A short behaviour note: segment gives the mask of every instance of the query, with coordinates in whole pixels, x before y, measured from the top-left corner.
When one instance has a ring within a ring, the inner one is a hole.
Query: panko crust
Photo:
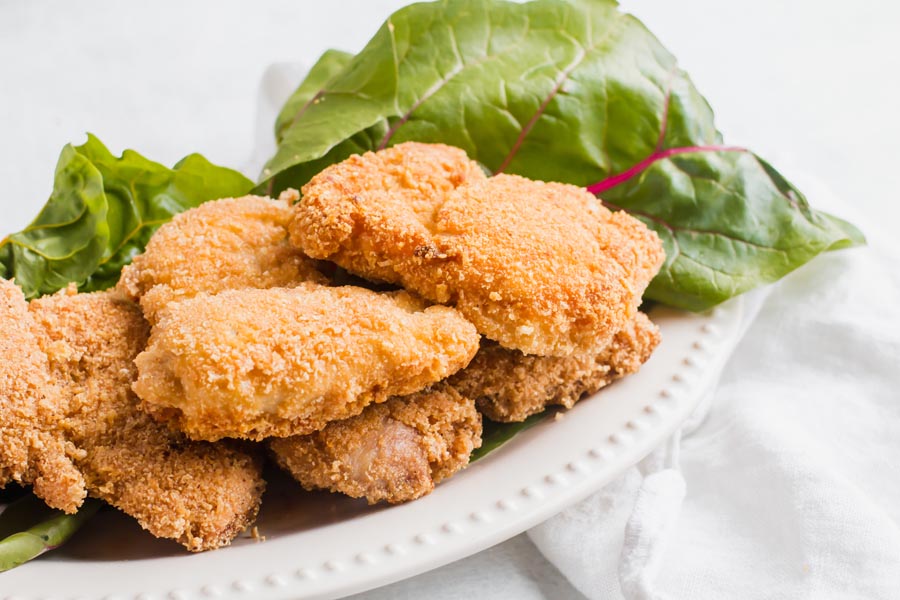
[[[638,312],[633,321],[615,335],[612,341],[602,352],[594,354],[579,353],[566,357],[540,357],[506,349],[487,341],[467,368],[447,380],[462,394],[475,399],[478,409],[490,420],[502,422],[520,422],[552,405],[560,405],[570,409],[585,394],[592,394],[617,379],[637,372],[658,345],[661,339],[658,328],[644,313]]]
[[[299,196],[296,190],[287,190],[276,200],[255,195],[211,201],[177,215],[153,234],[144,252],[123,269],[117,289],[133,300],[139,301],[148,320],[155,324],[160,313],[169,303],[192,297],[201,292],[216,293],[223,290],[245,287],[267,288],[274,287],[290,287],[305,281],[325,283],[327,278],[317,269],[317,264],[289,243],[287,227],[291,217],[291,205]]]
[[[409,142],[376,152],[355,155],[325,169],[304,186],[302,200],[294,206],[293,218],[289,226],[291,242],[310,256],[335,262],[350,272],[365,278],[406,286],[404,274],[425,268],[431,263],[427,253],[432,246],[431,224],[435,210],[450,192],[465,184],[486,179],[483,170],[460,149],[444,145]]]
[[[79,453],[72,444],[66,442],[60,433],[65,407],[65,394],[51,374],[50,366],[35,337],[35,324],[21,289],[11,281],[0,279],[0,383],[0,488],[11,482],[34,486],[34,492],[50,506],[73,514],[82,503],[86,495],[84,479],[73,461]]]
[[[482,422],[473,401],[462,396],[452,387],[442,383],[409,396],[395,397],[382,404],[370,406],[358,416],[332,423],[322,430],[312,434],[272,440],[269,444],[275,460],[308,490],[325,489],[357,498],[366,498],[370,505],[379,502],[400,503],[428,495],[441,480],[448,478],[468,465],[471,452],[481,445]]]
[[[261,457],[236,445],[194,442],[158,423],[138,408],[139,401],[130,388],[138,372],[133,361],[146,342],[150,331],[139,306],[113,291],[78,295],[73,287],[30,303],[37,339],[49,359],[50,370],[66,396],[66,414],[61,431],[81,451],[77,463],[91,496],[102,499],[138,520],[142,527],[157,537],[174,539],[193,552],[224,546],[255,520],[264,487]]]
[[[133,387],[143,401],[143,409],[193,438],[211,440],[228,437],[258,440],[273,436],[304,435],[321,429],[330,421],[353,417],[369,404],[385,401],[389,396],[410,394],[442,379],[468,364],[478,347],[479,337],[474,327],[455,310],[442,306],[430,306],[406,292],[381,294],[353,286],[329,287],[307,283],[292,288],[230,290],[213,296],[203,295],[169,305],[153,330],[147,349],[135,359],[140,373]]]
[[[665,255],[658,235],[624,212],[610,212],[591,193],[572,185],[533,181],[510,174],[484,178],[461,150],[439,145],[405,143],[383,151],[356,156],[324,170],[303,187],[303,198],[294,207],[294,217],[290,225],[291,241],[312,257],[331,260],[354,274],[398,284],[434,302],[452,305],[476,325],[480,333],[506,347],[530,354],[563,356],[578,352],[600,352],[634,316],[646,286],[661,266]]]

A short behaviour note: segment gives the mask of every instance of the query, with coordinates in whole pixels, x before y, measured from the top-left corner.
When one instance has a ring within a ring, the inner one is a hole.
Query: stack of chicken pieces
[[[442,145],[406,143],[327,167],[298,192],[289,189],[277,200],[254,196],[209,202],[162,225],[113,290],[79,295],[73,287],[28,303],[15,283],[0,279],[0,486],[11,481],[29,485],[48,505],[73,513],[89,494],[135,517],[151,534],[177,540],[193,552],[226,545],[255,519],[263,493],[262,458],[268,453],[306,489],[326,489],[374,501],[401,502],[420,497],[468,464],[470,453],[481,444],[482,416],[501,422],[518,422],[550,405],[572,406],[578,399],[639,368],[659,342],[658,330],[638,308],[643,292],[665,258],[658,236],[624,212],[609,212],[592,194],[573,186],[504,175],[489,177],[462,150]]]

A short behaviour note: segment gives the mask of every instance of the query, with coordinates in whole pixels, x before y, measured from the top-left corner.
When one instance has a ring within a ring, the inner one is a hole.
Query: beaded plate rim
[[[204,554],[133,561],[91,562],[54,558],[53,554],[0,576],[0,600],[45,600],[49,598],[124,600],[226,600],[308,598],[327,599],[360,592],[409,577],[475,553],[518,534],[597,491],[666,440],[694,410],[718,376],[740,335],[745,303],[739,297],[704,314],[687,314],[663,308],[652,311],[650,316],[660,324],[664,340],[642,371],[583,401],[564,414],[559,423],[540,423],[438,487],[429,497],[368,515],[287,535],[266,543],[238,546]],[[561,440],[565,446],[552,458],[541,446]],[[527,465],[543,461],[544,466],[530,472]],[[490,489],[483,490],[473,483],[491,482]],[[593,433],[595,424],[598,438],[588,440],[585,431]],[[566,427],[578,434],[567,440]]]

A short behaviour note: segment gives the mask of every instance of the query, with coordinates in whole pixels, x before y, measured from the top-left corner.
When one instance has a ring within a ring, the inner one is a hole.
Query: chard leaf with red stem
[[[746,149],[723,144],[708,104],[672,56],[637,19],[620,11],[613,0],[536,0],[522,4],[495,0],[447,0],[410,5],[393,14],[360,53],[351,59],[305,102],[281,116],[280,146],[264,170],[260,188],[275,193],[287,187],[299,187],[326,166],[354,154],[407,141],[438,142],[458,146],[492,171],[584,186],[599,194],[609,207],[628,211],[661,234],[668,256],[665,265],[646,293],[646,298],[692,310],[704,310],[742,292],[776,280],[824,251],[864,243],[863,235],[850,224],[810,208],[803,195],[772,167]]]

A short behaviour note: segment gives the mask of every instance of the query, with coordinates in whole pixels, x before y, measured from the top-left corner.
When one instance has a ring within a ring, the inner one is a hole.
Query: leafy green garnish
[[[107,206],[102,177],[94,165],[70,145],[63,148],[58,162],[52,195],[35,220],[22,231],[8,236],[0,243],[0,276],[7,278],[15,277],[28,298],[55,291],[67,285],[70,281],[83,282],[95,269],[108,245],[110,237],[109,226],[106,220]]]
[[[59,546],[69,539],[81,526],[97,512],[102,505],[100,501],[91,499],[87,500],[76,514],[70,515],[49,508],[35,496],[29,495],[8,506],[0,515],[0,572],[14,568]],[[30,527],[23,531],[24,526]]]
[[[523,4],[494,0],[447,0],[408,6],[393,14],[358,55],[329,61],[306,80],[278,120],[279,148],[265,167],[260,188],[276,192],[288,187],[299,187],[326,166],[354,154],[407,141],[440,142],[458,146],[491,170],[586,186],[613,206],[629,211],[660,233],[669,257],[646,297],[691,310],[704,310],[728,298],[781,277],[823,251],[864,243],[864,238],[854,226],[811,209],[801,194],[769,165],[745,149],[723,145],[710,108],[672,56],[638,20],[620,11],[615,0],[537,0]]]
[[[519,423],[499,423],[484,419],[483,424],[482,445],[473,451],[470,457],[470,463],[482,458],[503,445],[515,436],[545,420],[556,411],[545,411],[531,416]]]
[[[645,293],[644,297],[677,307],[700,311],[766,283],[774,282],[824,251],[865,243],[864,237],[853,225],[812,209],[803,194],[760,158],[748,151],[675,153],[665,160],[655,162],[640,174],[604,192],[601,197],[610,208],[626,210],[643,221],[660,235],[666,251],[666,262]]]
[[[115,283],[122,267],[143,250],[152,233],[174,215],[211,199],[246,194],[254,184],[238,172],[214,165],[198,154],[189,155],[171,169],[147,159],[134,151],[126,150],[121,157],[115,157],[96,137],[89,135],[86,143],[80,146],[65,145],[58,161],[52,195],[34,222],[22,231],[8,236],[0,243],[0,277],[14,278],[28,299],[53,292],[74,281],[84,291],[104,289]]]
[[[332,49],[326,51],[310,69],[300,86],[295,91],[285,103],[276,120],[275,127],[275,134],[277,143],[281,143],[285,131],[291,126],[293,122],[316,97],[317,93],[338,73],[346,66],[353,57],[352,54],[338,50]]]

